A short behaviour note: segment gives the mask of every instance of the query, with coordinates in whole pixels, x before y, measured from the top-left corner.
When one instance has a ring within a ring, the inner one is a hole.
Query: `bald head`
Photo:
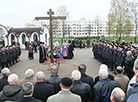
[[[125,95],[124,91],[120,88],[116,87],[117,88],[114,88],[111,94],[111,98],[110,96],[111,102],[125,102]]]
[[[86,65],[84,64],[80,64],[78,67],[78,68],[81,73],[85,73],[86,71]]]

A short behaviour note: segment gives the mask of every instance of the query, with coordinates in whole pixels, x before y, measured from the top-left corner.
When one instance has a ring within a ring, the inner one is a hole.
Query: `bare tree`
[[[134,20],[135,28],[135,41],[136,43],[137,35],[137,29],[138,23],[137,25],[138,21],[138,1],[136,0],[131,1],[133,2],[129,2],[130,8],[132,12],[131,11],[133,19]]]
[[[56,14],[59,16],[66,16],[68,19],[69,15],[69,12],[66,6],[64,5],[62,6],[60,6],[57,10]],[[65,34],[65,30],[64,25],[65,27],[65,21],[63,19],[63,33],[62,42],[63,44],[63,39]]]

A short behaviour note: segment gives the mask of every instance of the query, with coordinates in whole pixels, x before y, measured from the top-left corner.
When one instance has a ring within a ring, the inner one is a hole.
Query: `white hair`
[[[111,94],[114,100],[114,102],[124,102],[125,100],[125,94],[123,90],[121,88],[117,87],[115,88],[114,88]]]
[[[108,70],[108,66],[105,64],[101,64],[100,69],[103,69]]]
[[[81,76],[81,74],[78,70],[74,70],[71,75],[74,80],[80,80]]]
[[[132,52],[131,51],[127,51],[127,53],[132,55]]]
[[[37,80],[44,80],[45,79],[45,75],[43,71],[40,71],[36,73],[36,76]]]
[[[34,71],[31,69],[27,69],[25,72],[25,77],[27,77],[28,78],[33,76],[34,75]]]
[[[102,80],[108,78],[108,71],[104,69],[100,69],[99,72],[99,76],[103,77],[102,78]]]
[[[134,64],[133,70],[135,70],[133,71],[138,70],[138,59],[136,59],[134,63]]]
[[[10,70],[9,69],[5,67],[5,68],[2,69],[1,72],[3,76],[8,76],[10,74]]]
[[[8,83],[11,84],[15,84],[18,80],[18,76],[15,74],[11,74],[8,78]]]

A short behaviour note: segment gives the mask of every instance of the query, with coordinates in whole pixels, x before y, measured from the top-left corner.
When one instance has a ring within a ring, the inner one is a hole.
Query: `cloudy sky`
[[[34,20],[35,17],[43,16],[47,16],[47,12],[50,8],[54,11],[56,12],[59,7],[63,5],[67,6],[69,12],[69,20],[78,20],[85,17],[87,19],[94,20],[98,14],[100,17],[100,19],[105,20],[107,20],[107,14],[109,13],[110,5],[110,1],[112,0],[1,0],[0,3],[0,24],[7,26],[16,27],[24,27],[26,22],[27,23],[28,23]]]

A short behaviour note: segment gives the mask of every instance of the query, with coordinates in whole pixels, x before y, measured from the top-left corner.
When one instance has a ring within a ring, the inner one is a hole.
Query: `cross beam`
[[[46,13],[50,16],[48,17],[35,17],[35,20],[50,20],[50,29],[49,30],[51,43],[51,63],[55,63],[54,62],[53,58],[54,60],[53,53],[53,31],[52,20],[59,20],[57,19],[61,20],[65,20],[67,18],[64,16],[58,16],[56,17],[51,15],[54,15],[54,11],[53,13],[52,9],[48,9],[50,10]]]

